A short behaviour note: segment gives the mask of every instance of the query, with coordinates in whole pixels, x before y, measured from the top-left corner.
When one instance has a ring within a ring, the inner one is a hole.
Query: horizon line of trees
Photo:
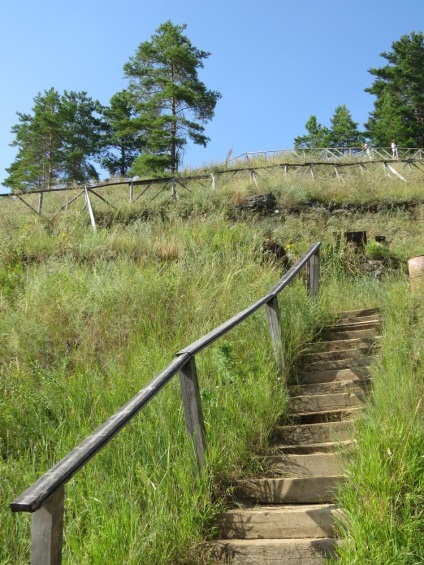
[[[404,35],[392,44],[392,51],[379,54],[389,63],[380,68],[372,68],[367,71],[375,77],[374,83],[364,91],[375,96],[374,109],[370,114],[363,131],[359,130],[346,105],[341,105],[336,108],[332,117],[329,128],[320,124],[316,115],[311,115],[305,125],[307,133],[294,139],[295,148],[330,147],[356,147],[366,142],[375,146],[386,147],[393,142],[404,147],[424,148],[424,36],[422,32],[413,32],[409,35]]]
[[[221,97],[219,92],[210,90],[199,80],[198,72],[211,53],[196,49],[184,33],[186,25],[175,25],[169,20],[158,28],[149,41],[141,42],[134,56],[124,65],[124,74],[129,87],[113,95],[108,106],[104,106],[83,92],[65,91],[61,94],[52,88],[36,95],[31,114],[17,113],[19,121],[12,129],[15,138],[11,145],[18,148],[16,159],[6,171],[10,174],[2,184],[16,191],[47,189],[63,184],[80,183],[100,179],[94,163],[107,170],[110,176],[162,175],[177,172],[183,160],[184,150],[188,140],[206,147],[209,139],[205,134],[205,124],[213,118],[216,104]],[[374,107],[362,132],[345,104],[336,108],[329,127],[321,125],[315,115],[311,115],[305,125],[307,133],[294,139],[295,148],[326,147],[356,147],[366,142],[376,146],[389,146],[392,141],[405,147],[424,148],[424,34],[413,32],[392,43],[392,51],[380,53],[388,62],[381,68],[368,69],[375,82],[365,91],[375,96]]]

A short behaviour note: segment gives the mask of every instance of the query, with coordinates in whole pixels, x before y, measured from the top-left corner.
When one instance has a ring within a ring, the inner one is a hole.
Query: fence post
[[[41,216],[42,214],[42,210],[43,198],[44,192],[40,192],[39,196],[38,211],[38,215]]]
[[[87,208],[89,212],[90,219],[92,227],[94,232],[96,232],[96,224],[94,214],[91,203],[88,190],[86,186],[85,189],[85,199]]]
[[[277,362],[278,370],[281,370],[283,375],[285,369],[285,364],[283,347],[282,342],[281,324],[279,306],[277,297],[274,297],[265,304],[266,314],[275,356]]]
[[[319,248],[315,254],[311,256],[307,264],[307,286],[308,294],[312,296],[316,296],[319,291],[320,277],[320,261]]]
[[[193,356],[179,372],[181,391],[187,431],[194,444],[198,468],[200,472],[205,462],[206,440],[206,436],[204,423],[195,361]]]
[[[31,539],[31,554],[30,565],[61,565],[62,559],[63,524],[64,506],[64,487],[62,484],[43,504],[32,516]]]
[[[130,191],[129,198],[130,203],[132,203],[133,199],[133,184],[134,183],[130,182],[129,187]]]

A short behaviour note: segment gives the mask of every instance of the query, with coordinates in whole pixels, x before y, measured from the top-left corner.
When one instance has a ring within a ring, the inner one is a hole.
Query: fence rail
[[[247,152],[230,159],[229,162],[234,162],[240,160],[250,160],[258,158],[262,158],[274,160],[276,158],[290,157],[298,159],[309,160],[313,158],[326,161],[330,160],[339,159],[393,159],[408,160],[412,159],[417,160],[424,160],[424,148],[406,148],[398,147],[396,150],[396,155],[393,155],[393,151],[391,147],[372,147],[368,146],[367,150],[360,147],[304,148],[295,148],[275,150],[268,150],[256,152]]]
[[[173,361],[133,398],[11,503],[10,507],[13,512],[32,512],[31,545],[31,565],[60,565],[62,558],[62,551],[65,484],[128,423],[143,408],[153,399],[156,395],[175,375],[179,375],[181,392],[187,432],[194,445],[198,468],[200,472],[204,463],[207,444],[195,359],[195,355],[257,311],[261,306],[265,306],[270,334],[279,373],[284,369],[284,360],[278,295],[305,266],[308,295],[316,296],[319,291],[320,265],[319,254],[321,243],[317,242],[290,268],[271,290],[256,302],[204,336],[177,353]]]
[[[69,186],[44,190],[37,190],[19,193],[0,194],[0,198],[5,197],[22,203],[33,212],[51,221],[61,212],[84,196],[84,207],[88,212],[92,228],[96,230],[96,216],[91,197],[99,199],[115,210],[115,205],[98,192],[107,188],[118,189],[126,186],[129,190],[129,201],[132,206],[142,197],[153,200],[168,188],[172,198],[176,198],[181,191],[191,192],[193,183],[199,184],[204,188],[208,182],[213,190],[217,188],[217,181],[220,177],[222,186],[238,175],[248,175],[250,182],[258,186],[258,179],[261,175],[275,171],[279,172],[286,177],[292,172],[311,177],[314,181],[321,174],[333,174],[340,182],[348,169],[358,170],[362,176],[371,168],[382,166],[385,177],[396,177],[407,183],[408,172],[413,170],[424,173],[424,149],[398,148],[398,157],[394,159],[389,148],[371,148],[365,151],[358,148],[313,148],[298,150],[293,149],[265,151],[253,153],[246,153],[232,159],[233,164],[227,163],[221,167],[200,174],[148,179],[125,179],[114,182],[105,182],[88,186]],[[65,193],[68,191],[79,192],[70,198],[49,216],[43,209],[44,195],[51,193]],[[38,203],[34,203],[33,196],[38,194]],[[136,187],[140,189],[139,193],[135,194]],[[289,155],[291,159],[281,160]],[[256,163],[252,162],[255,157]]]

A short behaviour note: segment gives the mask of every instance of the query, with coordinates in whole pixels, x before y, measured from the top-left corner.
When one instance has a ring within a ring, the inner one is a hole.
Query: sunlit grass
[[[24,563],[29,559],[30,517],[10,514],[7,504],[125,403],[172,360],[175,353],[267,293],[284,271],[280,264],[264,259],[260,251],[262,242],[270,237],[284,247],[292,263],[313,243],[321,240],[322,278],[320,299],[308,300],[301,276],[279,296],[287,372],[292,368],[314,334],[340,310],[382,306],[388,321],[381,362],[376,369],[376,404],[397,418],[383,417],[389,439],[397,434],[391,423],[400,422],[401,435],[391,445],[395,478],[403,477],[402,465],[413,455],[408,446],[400,455],[396,443],[422,442],[417,423],[422,406],[416,383],[420,382],[421,325],[408,301],[406,259],[422,253],[422,205],[401,209],[386,207],[364,212],[357,205],[421,197],[422,185],[385,177],[383,172],[341,181],[330,176],[317,181],[294,172],[258,174],[255,185],[247,174],[225,182],[217,178],[215,191],[208,182],[179,189],[176,201],[166,189],[153,200],[154,190],[130,204],[127,185],[100,192],[117,210],[92,195],[98,231],[92,231],[82,197],[50,221],[49,217],[65,202],[61,193],[42,203],[46,217],[40,218],[19,201],[0,201],[0,440],[1,458],[0,563]],[[174,381],[66,486],[64,562],[72,564],[205,563],[201,541],[214,535],[213,514],[221,508],[230,480],[255,470],[251,452],[265,448],[271,428],[286,406],[285,382],[278,380],[264,311],[259,312],[196,357],[208,441],[207,468],[200,479],[193,472],[193,452],[186,435],[178,382]],[[381,279],[360,272],[357,259],[336,243],[341,233],[356,230],[367,230],[369,257],[378,253],[373,236],[386,235],[389,253],[401,266]],[[277,199],[278,213],[262,214],[242,211],[246,197],[272,191]],[[396,526],[414,536],[423,522],[415,504],[415,526],[406,508],[411,501],[392,486],[399,502]],[[407,534],[398,538],[396,551],[385,545],[385,563],[405,553]],[[401,383],[409,400],[397,396],[395,384],[384,387],[386,370]],[[376,435],[365,445],[380,453],[383,438]],[[359,528],[347,533],[356,544],[365,539]],[[383,456],[373,462],[376,472],[388,462]],[[419,458],[410,467],[410,478],[421,467]],[[368,421],[376,424],[381,416],[371,411]],[[361,523],[373,523],[371,515],[361,514]],[[404,491],[418,493],[407,480]],[[354,481],[362,482],[360,464]],[[30,195],[29,202],[36,208],[37,196]]]

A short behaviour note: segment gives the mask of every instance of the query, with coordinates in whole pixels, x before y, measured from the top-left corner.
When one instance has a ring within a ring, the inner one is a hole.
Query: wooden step
[[[284,445],[311,444],[312,443],[322,443],[330,441],[341,441],[350,439],[353,432],[353,420],[341,421],[320,423],[297,425],[275,426],[272,435],[273,442],[278,442]]]
[[[270,455],[263,459],[263,463],[271,472],[301,476],[334,476],[342,473],[343,466],[342,461],[338,453],[312,453],[308,454],[290,454]]]
[[[363,346],[361,347],[340,350],[324,351],[307,354],[305,358],[305,364],[312,363],[316,361],[336,360],[340,360],[345,359],[352,363],[354,361],[360,358],[370,356],[375,352],[375,346]]]
[[[270,448],[270,453],[279,454],[302,454],[325,453],[333,452],[337,453],[342,450],[354,448],[356,444],[355,440],[350,439],[347,440],[323,442],[319,442],[307,444],[287,445],[275,445]]]
[[[304,538],[300,539],[291,539],[271,540],[267,539],[249,540],[231,540],[215,542],[212,548],[212,557],[224,564],[241,565],[322,565],[323,559],[333,556],[336,542],[333,538]]]
[[[335,329],[328,333],[328,340],[331,341],[339,340],[360,339],[371,339],[378,334],[376,329],[365,329],[345,330],[341,330]]]
[[[320,412],[364,405],[367,396],[362,392],[343,392],[331,394],[311,395],[306,395],[293,397],[290,399],[289,408],[291,414],[311,412]]]
[[[332,394],[344,392],[362,392],[367,393],[371,390],[372,384],[372,378],[363,378],[354,380],[337,381],[300,385],[292,385],[289,390],[291,396],[313,395],[326,394]]]
[[[331,326],[327,326],[324,330],[324,333],[330,333],[334,330],[339,331],[351,331],[365,329],[377,329],[381,328],[381,320],[377,318],[364,320],[360,319],[350,320],[342,320]]]
[[[364,309],[348,311],[343,312],[337,315],[337,321],[352,320],[360,320],[369,317],[376,317],[381,320],[380,310],[377,308],[370,308],[368,309]]]
[[[287,505],[273,506],[257,506],[250,508],[239,508],[228,510],[217,517],[217,525],[222,539],[275,539],[298,538],[325,538],[334,536],[334,525],[339,509],[337,505],[331,504],[302,505],[291,506]]]
[[[355,421],[363,409],[363,406],[356,406],[354,407],[344,408],[332,410],[328,410],[316,412],[299,412],[291,415],[291,425],[301,425],[323,423],[330,423],[348,421]]]
[[[373,338],[354,338],[335,340],[330,340],[323,342],[317,342],[314,346],[317,351],[332,351],[341,350],[352,349],[364,346],[364,347],[368,346],[369,347],[373,346],[378,343],[379,340],[381,340],[381,336],[376,336]]]
[[[321,371],[325,370],[338,369],[368,366],[372,364],[376,360],[377,356],[361,356],[356,359],[352,360],[353,359],[324,360],[311,362],[308,366],[308,370],[311,371],[317,370]]]
[[[342,475],[336,475],[334,476],[300,477],[280,478],[269,478],[245,479],[238,481],[234,489],[233,495],[236,501],[258,504],[296,504],[325,503],[334,502],[336,490],[345,479]]]
[[[361,380],[365,378],[369,378],[369,372],[366,366],[356,366],[353,368],[336,369],[313,371],[304,371],[300,377],[300,384],[312,384],[333,382]]]

